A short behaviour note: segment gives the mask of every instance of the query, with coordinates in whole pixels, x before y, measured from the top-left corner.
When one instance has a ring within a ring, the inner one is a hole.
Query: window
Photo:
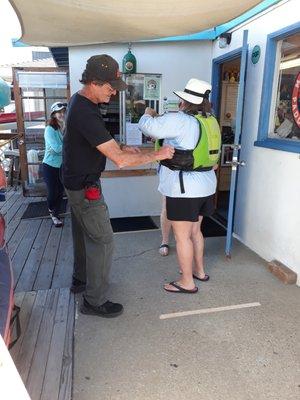
[[[48,51],[49,52],[43,51],[32,51],[32,60],[35,61],[43,59],[47,59],[52,58],[52,54]]]
[[[258,137],[258,141],[254,144],[258,146],[299,153],[300,151],[300,23],[296,24],[268,36],[265,64],[261,106]]]
[[[299,94],[300,74],[300,33],[298,33],[278,42],[278,53],[280,54],[280,58],[277,79],[277,90],[273,92],[276,94],[275,101],[275,110],[272,111],[273,117],[270,121],[269,137],[289,139],[292,140],[300,140],[300,128],[299,111],[300,99]]]

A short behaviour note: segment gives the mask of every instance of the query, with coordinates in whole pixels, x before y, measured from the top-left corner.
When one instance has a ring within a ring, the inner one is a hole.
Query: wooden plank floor
[[[72,396],[73,345],[74,317],[75,310],[74,305],[74,295],[70,294],[69,288],[58,289],[40,290],[32,292],[20,292],[16,294],[15,301],[21,308],[20,318],[21,322],[22,334],[16,345],[12,348],[11,353],[16,366],[32,400],[71,400]]]
[[[29,219],[20,219],[29,203],[35,201],[46,200],[41,198],[24,198],[20,189],[11,188],[7,191],[5,203],[0,203],[0,212],[4,215],[6,222],[6,239],[14,273],[15,289],[15,303],[21,307],[20,318],[22,334],[15,346],[11,349],[11,353],[20,374],[32,400],[70,400],[72,396],[74,315],[75,311],[74,297],[69,290],[72,274],[73,262],[71,224],[70,216],[66,216],[64,220],[64,227],[60,229],[54,227],[49,218]]]
[[[6,221],[6,239],[14,271],[15,289],[16,292],[38,290],[43,290],[54,288],[70,287],[72,276],[73,265],[72,242],[71,225],[70,216],[66,216],[64,221],[65,223],[62,229],[55,228],[52,224],[50,218],[28,219],[21,219],[26,208],[30,202],[43,200],[40,198],[23,198],[20,188],[19,190],[10,189],[7,194],[7,200],[0,206],[0,210],[4,216]]]

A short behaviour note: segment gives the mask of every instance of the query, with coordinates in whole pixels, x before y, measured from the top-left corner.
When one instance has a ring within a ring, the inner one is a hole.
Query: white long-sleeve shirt
[[[146,114],[142,116],[139,122],[139,127],[144,134],[155,139],[164,139],[164,144],[169,144],[175,148],[185,150],[194,149],[198,141],[200,132],[198,120],[192,116],[180,111],[177,113],[167,113],[162,116],[154,117]],[[159,172],[160,180],[158,190],[164,195],[170,197],[183,197],[187,198],[204,197],[214,194],[216,190],[216,175],[214,170],[198,172],[183,172],[183,178],[185,193],[181,193],[179,177],[179,171],[174,171],[162,165]]]

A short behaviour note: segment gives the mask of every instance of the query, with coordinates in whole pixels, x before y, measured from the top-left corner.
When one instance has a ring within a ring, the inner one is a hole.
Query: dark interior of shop
[[[240,75],[240,58],[236,58],[222,64],[220,77],[221,85],[219,108],[219,114],[217,117],[220,124],[222,137],[222,149],[220,163],[217,173],[218,182],[216,196],[215,200],[216,208],[215,218],[222,224],[225,226],[227,225],[227,220],[229,200],[229,195],[231,176],[231,166],[227,163],[232,160],[232,150],[231,146],[234,142],[236,106]]]

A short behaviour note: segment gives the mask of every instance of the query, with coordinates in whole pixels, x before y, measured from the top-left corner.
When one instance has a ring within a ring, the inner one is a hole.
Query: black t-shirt
[[[63,183],[66,188],[70,190],[78,190],[83,189],[86,185],[97,181],[105,167],[106,157],[95,147],[112,139],[106,128],[98,106],[85,97],[77,93],[72,96],[68,105],[68,109],[66,119],[66,129],[63,141],[63,160],[62,171]]]

